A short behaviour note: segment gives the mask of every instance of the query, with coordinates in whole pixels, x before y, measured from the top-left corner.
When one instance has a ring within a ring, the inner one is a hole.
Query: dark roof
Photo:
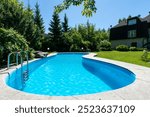
[[[146,16],[144,19],[143,17],[143,21],[145,21],[150,22],[150,15]]]
[[[123,26],[127,25],[127,21],[126,20],[121,22],[120,23],[113,27],[114,28]]]
[[[143,18],[137,17],[137,16],[130,18],[131,19],[138,18],[141,22],[146,21],[149,23],[150,23],[150,13],[149,15]],[[127,25],[127,21],[128,19],[126,20],[121,22],[114,26],[113,28],[121,27],[122,26],[126,26]]]

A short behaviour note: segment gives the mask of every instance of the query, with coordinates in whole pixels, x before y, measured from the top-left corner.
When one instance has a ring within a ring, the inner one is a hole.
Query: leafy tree
[[[70,8],[68,7],[72,5],[77,6],[81,5],[83,2],[83,6],[82,15],[84,15],[88,17],[92,16],[92,14],[96,12],[97,8],[96,10],[95,4],[95,0],[63,0],[62,4],[59,5],[55,7],[55,11],[58,13],[65,9],[66,9]]]
[[[101,41],[99,45],[97,45],[98,49],[97,47],[98,50],[109,51],[111,50],[111,43],[109,41],[105,40]]]
[[[34,23],[34,17],[32,9],[31,10],[29,6],[26,10],[21,2],[20,4],[18,0],[7,0],[7,3],[6,0],[1,0],[0,3],[0,15],[1,13],[0,22],[1,22],[0,25],[3,29],[4,28],[8,29],[12,28],[25,37],[25,38],[29,43],[30,47],[33,47],[34,48],[33,44],[33,40],[35,40],[35,35],[36,27]]]
[[[24,22],[25,21],[23,15],[24,17],[23,8],[23,4],[19,3],[18,4],[18,0],[7,0],[7,3],[6,0],[1,0],[0,3],[0,12],[1,16],[0,19],[1,23],[1,27],[7,28],[11,28],[12,27],[16,30],[17,30],[23,33],[22,30]]]
[[[82,49],[82,39],[83,41],[81,34],[75,30],[73,30],[72,29],[71,34],[72,43],[70,47],[70,51],[74,51],[72,52],[77,51],[81,51]]]
[[[68,32],[70,29],[68,25],[68,19],[66,13],[64,17],[64,22],[62,22],[62,31],[64,32]]]
[[[8,29],[0,28],[0,53],[1,55],[0,60],[0,64],[6,64],[7,56],[10,52],[25,50],[29,50],[29,48],[27,42],[24,37],[14,30],[12,29]]]
[[[90,23],[89,22],[88,20],[86,24],[86,25],[81,24],[83,25],[78,25],[78,30],[80,34],[81,34],[84,41],[86,41],[90,42],[88,45],[88,47],[85,47],[89,50],[95,51],[96,49],[97,42],[95,37],[96,35],[95,36],[96,32],[95,25],[94,25]]]
[[[50,23],[49,32],[50,42],[50,46],[52,51],[62,51],[63,42],[62,35],[62,28],[60,22],[59,16],[55,11],[52,17],[52,19]]]

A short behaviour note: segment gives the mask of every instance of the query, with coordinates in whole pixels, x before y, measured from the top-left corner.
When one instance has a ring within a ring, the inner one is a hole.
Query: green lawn
[[[111,51],[100,51],[102,52],[97,52],[97,56],[99,57],[111,59],[115,60],[122,61],[135,64],[143,66],[150,67],[150,63],[142,61],[141,58],[141,57],[143,53],[142,51],[138,51],[132,52],[131,51],[127,52]]]

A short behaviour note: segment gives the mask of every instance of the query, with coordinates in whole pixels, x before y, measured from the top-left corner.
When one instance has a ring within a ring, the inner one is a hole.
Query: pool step
[[[28,71],[27,70],[23,72],[23,78],[24,82],[28,80]]]

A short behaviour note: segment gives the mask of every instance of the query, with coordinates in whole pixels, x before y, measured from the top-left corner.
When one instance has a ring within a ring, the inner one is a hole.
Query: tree
[[[50,23],[49,32],[50,42],[50,46],[52,51],[62,51],[63,40],[62,37],[62,28],[60,22],[59,16],[55,11],[52,17],[52,19]]]
[[[24,8],[23,4],[18,2],[18,0],[7,0],[7,3],[6,0],[1,0],[0,3],[0,27],[8,29],[12,28],[25,37],[25,39],[29,42],[29,46],[33,48],[34,48],[34,46],[33,41],[35,44],[35,37],[36,25],[34,23],[34,17],[32,9],[31,10],[29,5],[28,8]]]
[[[70,29],[68,25],[68,19],[66,13],[64,17],[64,22],[62,22],[62,31],[64,32],[68,32]]]
[[[34,15],[31,9],[28,7],[29,8],[24,11],[25,15],[24,16],[26,20],[25,27],[24,28],[25,32],[24,36],[29,43],[29,45],[31,48],[35,48],[36,43],[36,39],[35,34],[37,28],[35,24],[34,23]]]
[[[34,48],[36,49],[40,49],[43,41],[44,39],[44,34],[45,32],[43,19],[40,13],[40,11],[38,3],[36,3],[35,8],[34,22],[36,26],[35,36],[36,40],[36,44]]]
[[[97,8],[96,10],[95,4],[95,0],[63,0],[62,4],[59,5],[55,7],[55,11],[58,13],[64,10],[64,9],[68,9],[70,7],[68,6],[75,5],[73,6],[78,6],[82,4],[83,4],[82,16],[83,15],[88,17],[92,16],[92,14],[96,12]]]
[[[7,62],[7,57],[10,52],[25,50],[29,50],[29,49],[26,39],[21,35],[19,33],[12,29],[8,29],[0,28],[0,56],[1,54],[0,61],[1,66],[2,64],[6,64]]]
[[[35,11],[34,22],[38,27],[41,31],[41,33],[45,34],[43,33],[45,32],[43,19],[41,15],[38,3],[36,3],[35,7]]]
[[[119,19],[118,22],[119,23],[124,22],[122,21],[126,21],[126,18],[121,18],[123,19]]]
[[[123,18],[118,20],[118,23],[120,23],[127,20],[128,19],[132,18],[131,14],[130,16],[129,14],[128,18]]]
[[[23,8],[23,4],[17,2],[19,1],[15,0],[7,0],[7,3],[6,0],[1,0],[0,3],[0,23],[1,21],[0,25],[1,24],[0,26],[4,28],[8,28],[8,29],[12,27],[19,32],[24,33],[22,29],[24,28],[23,25],[25,20],[24,17]]]

